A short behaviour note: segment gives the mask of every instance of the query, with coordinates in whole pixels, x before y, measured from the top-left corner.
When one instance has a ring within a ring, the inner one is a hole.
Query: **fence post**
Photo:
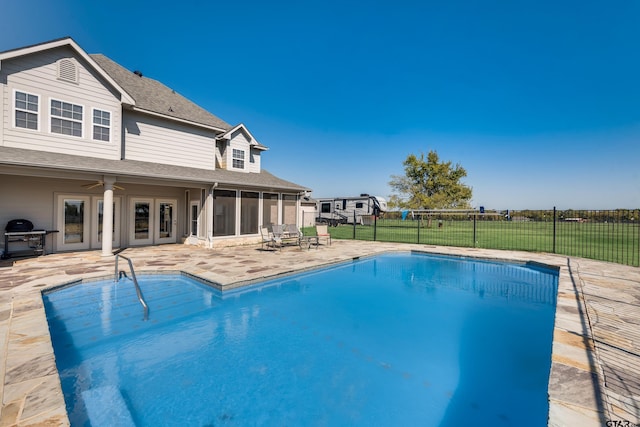
[[[473,247],[476,247],[477,241],[477,234],[476,213],[474,210],[473,217]]]
[[[552,253],[556,253],[556,208],[554,205],[553,210],[553,248]]]
[[[374,229],[373,240],[376,241],[377,239],[377,215],[374,215]]]
[[[419,245],[420,241],[420,225],[422,221],[422,216],[420,215],[418,215],[418,219],[417,224],[418,222],[417,229],[417,242]]]
[[[357,239],[356,238],[356,212],[354,209],[353,216],[353,240]]]

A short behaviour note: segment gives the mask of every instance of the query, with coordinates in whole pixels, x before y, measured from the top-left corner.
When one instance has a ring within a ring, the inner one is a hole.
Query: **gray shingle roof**
[[[119,85],[135,100],[137,108],[160,114],[225,130],[229,130],[232,126],[174,91],[158,81],[143,76],[139,76],[128,70],[102,54],[91,54],[90,57]]]
[[[205,184],[212,184],[217,181],[220,185],[239,186],[265,190],[304,191],[309,189],[299,185],[279,178],[264,170],[259,173],[245,173],[218,169],[214,170],[209,170],[129,160],[114,160],[22,149],[9,147],[0,147],[0,164],[16,166],[36,167],[53,170],[112,175],[118,175],[121,179],[142,177],[160,180],[179,186],[190,183]]]

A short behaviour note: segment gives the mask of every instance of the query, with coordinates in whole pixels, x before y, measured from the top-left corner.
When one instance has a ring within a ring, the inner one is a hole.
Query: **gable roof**
[[[102,54],[90,54],[91,58],[136,100],[134,110],[165,116],[185,122],[214,128],[219,131],[226,131],[231,129],[231,125],[207,111],[158,81],[133,73]]]
[[[227,131],[225,133],[221,134],[216,137],[217,140],[228,140],[232,139],[233,135],[236,131],[240,131],[244,133],[250,140],[250,145],[254,148],[259,150],[264,151],[268,150],[268,148],[258,142],[254,136],[249,131],[244,124],[240,123]]]
[[[115,89],[120,93],[122,102],[134,106],[136,102],[125,89],[121,86],[93,60],[91,56],[86,53],[70,36],[62,38],[38,44],[6,51],[0,53],[0,70],[3,60],[31,54],[65,46],[69,46],[101,76],[105,80]]]
[[[121,95],[121,101],[136,110],[188,123],[207,127],[219,132],[225,132],[233,127],[229,124],[182,96],[158,81],[134,74],[128,70],[102,54],[88,54],[70,37],[64,37],[55,40],[0,52],[0,69],[4,60],[66,46],[70,47],[85,61],[109,84]]]

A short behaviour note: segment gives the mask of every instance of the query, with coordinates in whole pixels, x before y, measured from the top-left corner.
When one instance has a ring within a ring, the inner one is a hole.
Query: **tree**
[[[425,161],[424,154],[420,153],[420,158],[411,153],[403,163],[405,172],[405,176],[392,175],[389,185],[398,193],[391,196],[394,205],[400,208],[417,209],[458,209],[469,208],[473,190],[459,181],[468,175],[466,170],[457,163],[453,168],[451,162],[440,162],[437,152],[430,150]]]

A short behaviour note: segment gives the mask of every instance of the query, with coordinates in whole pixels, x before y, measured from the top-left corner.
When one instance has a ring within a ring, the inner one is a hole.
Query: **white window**
[[[110,123],[111,121],[110,116],[110,112],[94,109],[93,112],[93,139],[101,141],[110,141]]]
[[[200,213],[199,202],[196,200],[190,202],[190,227],[189,234],[192,236],[199,236],[199,215]]]
[[[233,160],[232,164],[233,168],[242,169],[244,169],[244,162],[245,164],[244,155],[244,150],[234,149],[233,148],[232,157],[233,155]]]
[[[39,98],[38,96],[24,92],[16,91],[15,94],[15,126],[17,127],[36,130],[38,129],[38,120]]]
[[[78,105],[51,99],[51,132],[80,137],[82,137],[83,117],[83,106]]]

